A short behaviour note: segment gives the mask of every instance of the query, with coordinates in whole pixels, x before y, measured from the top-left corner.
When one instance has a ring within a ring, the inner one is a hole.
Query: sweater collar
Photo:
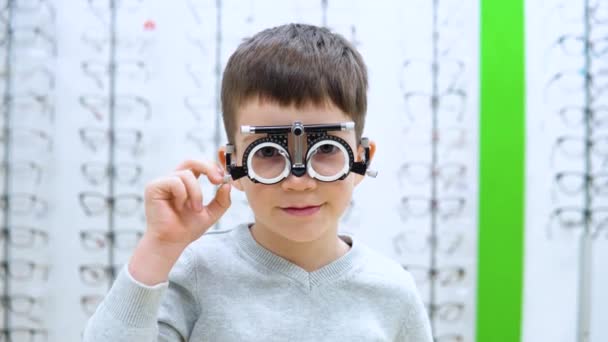
[[[295,280],[311,289],[324,283],[338,278],[347,273],[356,265],[361,253],[359,243],[354,241],[353,236],[340,234],[339,237],[344,241],[351,246],[348,252],[337,259],[322,267],[314,271],[309,272],[299,266],[284,258],[275,254],[258,243],[253,237],[250,230],[251,223],[246,223],[237,226],[232,233],[239,248],[242,250],[256,262],[271,270],[285,275]]]

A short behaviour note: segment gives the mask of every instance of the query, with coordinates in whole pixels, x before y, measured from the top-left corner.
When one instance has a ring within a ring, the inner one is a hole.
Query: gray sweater
[[[208,233],[188,246],[171,271],[168,282],[152,286],[143,285],[130,276],[126,267],[120,272],[111,289],[88,322],[84,334],[84,342],[125,341],[133,342],[170,341],[387,341],[432,342],[430,327],[425,309],[412,278],[399,264],[375,252],[350,236],[340,235],[352,247],[344,256],[315,271],[309,272],[267,250],[255,241],[245,223],[231,230]]]

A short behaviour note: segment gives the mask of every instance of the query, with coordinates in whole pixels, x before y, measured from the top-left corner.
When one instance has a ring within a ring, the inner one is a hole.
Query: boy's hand
[[[146,234],[161,243],[172,245],[181,245],[185,248],[188,244],[197,239],[211,227],[226,211],[230,205],[230,186],[226,184],[220,187],[216,194],[214,199],[204,206],[202,190],[197,180],[200,176],[207,177],[212,184],[218,185],[222,183],[223,173],[217,165],[190,160],[182,163],[172,175],[159,179],[148,184],[145,191],[145,205],[147,228]]]
[[[188,244],[199,238],[203,234],[224,214],[231,204],[230,195],[230,184],[224,184],[220,187],[215,196],[205,207],[203,203],[203,194],[197,179],[201,176],[207,177],[212,184],[218,185],[222,183],[223,172],[217,165],[190,160],[182,163],[173,174],[153,181],[146,186],[145,193],[145,206],[147,230],[137,247],[129,264],[129,272],[135,279],[148,285],[156,284],[165,280],[170,270]]]

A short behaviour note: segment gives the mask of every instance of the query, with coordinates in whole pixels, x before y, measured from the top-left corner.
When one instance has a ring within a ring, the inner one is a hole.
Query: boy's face
[[[332,182],[323,182],[313,179],[307,173],[298,178],[292,174],[278,184],[267,185],[252,182],[247,176],[232,182],[233,186],[245,193],[255,216],[256,225],[286,239],[296,242],[306,242],[319,239],[328,234],[335,234],[339,220],[350,203],[354,187],[364,178],[351,172],[344,180]],[[238,131],[235,136],[236,159],[237,165],[242,165],[243,152],[250,143],[267,135],[263,134],[240,134],[240,125],[256,126],[289,125],[296,121],[301,121],[304,125],[346,122],[352,120],[338,108],[330,104],[321,107],[310,104],[301,108],[289,107],[282,107],[273,102],[255,99],[245,103],[237,114],[237,123]],[[344,139],[350,146],[357,157],[364,148],[357,149],[355,131],[333,131],[327,133]],[[225,157],[223,147],[220,151],[220,162],[225,166]],[[293,152],[293,135],[288,135],[290,152]],[[375,144],[370,141],[370,155],[374,156]],[[288,210],[294,208],[314,207],[308,210]]]

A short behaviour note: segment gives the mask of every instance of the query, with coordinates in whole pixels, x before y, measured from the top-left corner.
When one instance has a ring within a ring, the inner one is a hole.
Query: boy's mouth
[[[318,205],[314,206],[315,205],[311,206],[301,206],[285,207],[281,208],[283,211],[291,215],[298,216],[309,216],[313,215],[319,211],[322,205]]]

